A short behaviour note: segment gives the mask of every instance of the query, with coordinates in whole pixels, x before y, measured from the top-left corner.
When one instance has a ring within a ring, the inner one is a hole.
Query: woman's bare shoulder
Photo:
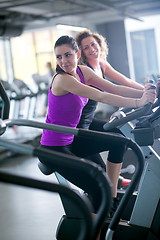
[[[105,69],[106,68],[110,66],[111,65],[107,62],[108,61],[103,59],[101,60],[100,61],[100,66]]]
[[[83,71],[81,72],[88,73],[92,72],[92,68],[91,70],[87,65],[78,65],[78,67]]]

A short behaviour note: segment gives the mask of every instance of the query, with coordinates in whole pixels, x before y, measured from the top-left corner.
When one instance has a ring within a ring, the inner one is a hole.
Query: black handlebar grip
[[[155,81],[151,79],[150,78],[149,83],[154,84],[155,84]],[[148,89],[156,89],[156,87],[157,86],[153,85]]]
[[[154,84],[156,82],[152,79],[150,79],[149,82],[150,83]]]
[[[156,87],[157,86],[153,85],[148,89],[156,89]]]

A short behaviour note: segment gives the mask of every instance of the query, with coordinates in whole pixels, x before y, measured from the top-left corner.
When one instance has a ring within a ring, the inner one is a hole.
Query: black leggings
[[[102,158],[101,157],[100,153],[105,151],[109,151],[108,154],[108,161],[112,162],[113,163],[122,163],[125,151],[126,151],[126,147],[124,143],[117,143],[100,141],[97,139],[86,139],[82,137],[75,137],[74,141],[72,144],[72,152],[76,155],[80,157],[84,157],[98,164],[105,170],[106,166]],[[106,122],[107,121],[96,119],[94,118],[89,128],[91,130],[97,131],[100,132],[107,132],[102,128]],[[117,134],[123,136],[124,136],[122,132],[117,128],[107,131],[108,132]]]
[[[107,143],[107,144],[109,148],[108,151],[109,149],[108,157],[108,161],[115,163],[119,163],[123,162],[124,153],[126,152],[126,147],[124,143],[113,143]],[[89,129],[92,130],[100,132],[108,132],[118,134],[125,137],[125,135],[117,128],[112,129],[108,131],[105,131],[103,127],[106,122],[106,121],[94,118],[91,123]],[[116,152],[115,150],[116,148]]]
[[[42,146],[41,144],[40,148],[45,148],[56,151],[78,156],[79,157],[87,159],[85,160],[90,160],[98,164],[105,170],[105,165],[99,153],[110,150],[109,151],[109,158],[108,160],[113,162],[116,163],[121,163],[123,159],[124,151],[125,153],[125,148],[124,144],[118,143],[109,142],[105,142],[104,140],[95,139],[91,139],[82,137],[75,137],[73,143],[69,146]],[[100,205],[101,201],[101,194],[99,189],[93,181],[91,182],[88,180],[87,175],[85,177],[83,172],[77,171],[76,173],[70,166],[66,167],[68,168],[62,169],[63,168],[53,169],[50,165],[45,166],[51,169],[51,173],[55,171],[59,172],[60,174],[72,183],[87,192],[94,208],[95,212],[96,212]],[[40,162],[41,162],[46,165],[45,163],[45,159],[39,158]],[[115,132],[119,134],[119,132],[116,128]]]
[[[93,210],[92,212],[96,213],[99,208],[102,201],[102,198],[101,193],[99,188],[97,185],[97,180],[96,182],[93,178],[92,180],[88,178],[88,174],[83,171],[80,170],[82,169],[77,169],[77,171],[68,165],[68,166],[64,168],[60,166],[60,167],[53,168],[53,167],[47,164],[46,163],[45,158],[38,157],[46,172],[46,168],[48,172],[48,169],[51,175],[53,172],[57,172],[60,174],[70,182],[72,183],[83,190],[85,192],[86,192],[93,208]],[[70,150],[71,146],[58,147],[54,146],[48,146],[40,145],[39,148],[42,149],[46,149],[61,152],[67,154],[73,155],[73,154]],[[63,204],[63,196],[60,195],[62,202]]]

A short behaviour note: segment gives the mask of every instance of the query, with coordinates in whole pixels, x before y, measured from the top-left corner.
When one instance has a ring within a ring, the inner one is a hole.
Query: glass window
[[[36,63],[34,46],[33,42],[33,38],[31,33],[25,33],[19,37],[13,38],[11,40],[12,49],[13,63],[14,68],[15,78],[25,81],[27,83],[29,83],[31,78],[31,75],[37,71]]]
[[[40,30],[42,31],[38,31],[34,33],[33,33],[35,41],[34,43],[35,45],[35,51],[38,53],[49,52],[53,51],[53,49],[51,39],[51,32],[48,30]]]
[[[130,33],[131,39],[132,50],[134,66],[135,76],[136,80],[141,83],[145,81],[146,78],[152,78],[152,74],[157,74],[158,72],[158,64],[156,47],[155,38],[155,34],[154,29],[149,29],[151,30],[138,31],[132,32]]]
[[[38,74],[42,75],[46,73],[46,62],[51,62],[52,64],[53,52],[53,46],[52,35],[51,30],[42,30],[44,31],[40,31],[33,33],[34,42],[35,48],[36,62],[37,66],[37,70]]]

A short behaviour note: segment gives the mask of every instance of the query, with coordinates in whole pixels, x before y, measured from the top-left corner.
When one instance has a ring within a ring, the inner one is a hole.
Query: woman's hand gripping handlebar
[[[150,114],[152,107],[152,103],[149,103],[144,106],[139,108],[133,109],[126,109],[120,110],[113,114],[111,120],[103,126],[104,130],[106,130],[107,131],[125,124],[130,121],[134,120],[146,115]],[[151,88],[149,89],[153,89],[157,88],[153,85],[149,87]],[[127,112],[129,113],[126,113]]]

